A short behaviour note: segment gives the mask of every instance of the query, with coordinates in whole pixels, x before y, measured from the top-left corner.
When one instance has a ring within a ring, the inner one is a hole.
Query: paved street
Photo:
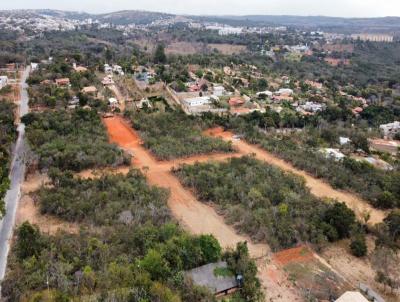
[[[11,166],[10,174],[11,186],[5,197],[6,209],[6,214],[0,224],[0,281],[4,278],[7,262],[7,258],[9,249],[9,245],[14,225],[16,212],[19,200],[20,199],[21,185],[24,179],[25,167],[24,159],[25,149],[25,143],[24,139],[25,129],[25,125],[21,123],[18,126],[18,137]],[[25,115],[28,111],[28,97],[26,80],[29,74],[30,69],[26,68],[21,79],[20,90],[21,88],[21,99],[19,111],[21,116]]]

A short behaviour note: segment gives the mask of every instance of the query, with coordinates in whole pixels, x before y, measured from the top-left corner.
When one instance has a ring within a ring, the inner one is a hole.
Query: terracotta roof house
[[[97,88],[94,86],[87,86],[89,87],[84,87],[81,91],[83,92],[81,93],[90,94],[95,94],[97,92]]]
[[[56,81],[55,79],[56,85],[61,86],[66,86],[70,85],[70,79],[68,78],[59,78],[61,79],[56,79]]]
[[[241,97],[233,97],[231,98],[230,98],[229,102],[228,102],[230,106],[234,106],[235,107],[243,105],[245,102],[245,100]]]

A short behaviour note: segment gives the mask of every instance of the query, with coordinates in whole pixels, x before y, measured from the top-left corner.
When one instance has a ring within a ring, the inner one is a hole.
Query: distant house
[[[102,80],[102,84],[105,86],[109,85],[113,85],[114,83],[112,76],[113,75],[108,74],[110,75],[108,75]]]
[[[55,81],[57,86],[69,86],[70,84],[70,79],[68,78],[59,78],[61,79],[56,79]]]
[[[369,302],[360,292],[354,291],[347,291],[340,297],[336,300],[334,301],[337,302]]]
[[[379,127],[385,137],[389,137],[391,138],[395,136],[396,134],[400,133],[400,122],[398,121],[394,121],[396,122],[380,125]]]
[[[84,72],[86,72],[88,69],[85,67],[81,66],[77,66],[76,63],[73,63],[73,67],[76,72],[81,72],[79,73]]]
[[[70,105],[78,105],[79,103],[79,98],[76,96],[75,96],[67,103]]]
[[[242,106],[245,102],[245,100],[241,97],[234,97],[230,98],[229,102],[228,102],[230,106],[235,107]]]
[[[194,284],[198,286],[203,286],[207,288],[214,294],[217,296],[221,296],[226,295],[235,291],[243,281],[242,276],[235,277],[234,275],[230,274],[226,262],[222,261],[221,262],[213,263],[202,266],[191,270],[186,272],[186,276],[193,280]]]
[[[351,141],[351,139],[347,137],[339,137],[339,141],[340,145],[345,145],[350,143]]]
[[[112,67],[108,64],[104,64],[104,72],[107,73],[112,73],[113,71]]]
[[[280,96],[291,96],[293,94],[293,90],[288,88],[283,88],[279,89],[279,90],[275,92],[275,95]]]
[[[198,97],[186,99],[184,101],[185,105],[189,107],[200,106],[211,104],[212,100],[211,98],[207,96],[202,96],[204,97]]]
[[[219,97],[225,95],[226,93],[226,91],[224,87],[222,86],[214,86],[213,89],[213,94]]]
[[[319,150],[325,155],[326,158],[330,158],[335,160],[338,161],[339,161],[345,158],[345,155],[338,150],[339,149],[327,148],[323,148]]]
[[[256,96],[259,97],[265,96],[270,98],[274,95],[273,94],[272,92],[267,90],[268,91],[264,91],[258,92],[257,91]]]
[[[94,86],[87,86],[89,87],[84,87],[81,91],[82,93],[87,94],[96,94],[97,92],[97,88]]]
[[[400,141],[393,140],[379,139],[370,139],[369,142],[370,148],[371,148],[378,151],[385,152],[393,154],[397,154],[400,148]]]
[[[117,74],[123,76],[121,75],[125,75],[124,74],[122,67],[118,65],[113,65],[112,68],[113,72]]]
[[[1,89],[6,86],[8,85],[8,77],[6,76],[0,76],[0,89]]]
[[[114,107],[118,106],[119,103],[117,99],[115,98],[109,98],[108,102],[110,106],[114,108]]]
[[[38,69],[39,65],[39,63],[33,63],[33,62],[29,65],[31,65],[31,71],[34,71]]]

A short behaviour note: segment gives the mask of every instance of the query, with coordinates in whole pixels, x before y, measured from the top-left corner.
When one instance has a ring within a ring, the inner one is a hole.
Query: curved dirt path
[[[278,167],[286,171],[288,171],[301,176],[305,179],[307,186],[312,194],[318,197],[336,199],[341,202],[345,202],[347,206],[353,210],[361,221],[363,219],[363,215],[366,211],[370,213],[370,218],[368,223],[372,225],[383,221],[387,214],[387,212],[374,208],[365,200],[353,193],[334,189],[333,187],[323,180],[316,178],[304,171],[296,168],[289,163],[266,151],[257,146],[249,144],[242,140],[232,140],[233,135],[230,131],[221,132],[219,128],[207,131],[207,134],[223,138],[223,139],[232,141],[234,147],[238,150],[239,154],[244,155],[254,154],[256,158]]]
[[[238,234],[232,227],[226,224],[222,216],[218,215],[213,207],[198,201],[192,193],[184,188],[176,177],[170,172],[171,168],[182,163],[194,163],[199,161],[216,160],[225,160],[234,156],[241,156],[241,154],[215,154],[204,156],[199,156],[167,162],[161,161],[157,161],[145,148],[141,146],[139,137],[133,129],[120,117],[111,117],[103,120],[107,128],[111,142],[117,143],[121,147],[134,154],[133,165],[143,170],[150,184],[169,189],[171,194],[168,203],[172,213],[182,224],[187,230],[194,234],[211,234],[215,236],[223,248],[233,247],[239,242],[247,241],[250,255],[257,260],[258,274],[266,296],[266,301],[284,302],[291,301],[303,301],[303,298],[296,288],[288,281],[286,273],[282,270],[280,266],[274,262],[269,246],[266,244],[255,244],[246,236]],[[80,175],[89,177],[94,174],[90,171],[86,171]],[[126,166],[125,168],[113,170],[114,171],[127,172]]]

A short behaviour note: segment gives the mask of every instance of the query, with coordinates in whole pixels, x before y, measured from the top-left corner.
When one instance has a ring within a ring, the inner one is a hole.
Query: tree
[[[353,239],[350,245],[350,248],[353,255],[357,257],[362,257],[366,255],[367,253],[367,247],[365,237],[363,234],[359,234]]]
[[[158,64],[165,64],[167,62],[167,58],[165,53],[165,49],[163,45],[162,44],[158,44],[155,51],[154,56],[154,62]]]
[[[336,230],[338,235],[338,239],[342,239],[350,236],[351,227],[355,224],[356,220],[354,212],[345,205],[345,203],[341,203],[335,202],[335,204],[325,212],[324,220]]]
[[[387,225],[388,231],[388,232],[393,241],[398,241],[400,238],[400,210],[395,210],[388,214],[388,216],[384,219],[384,223]]]
[[[42,248],[42,241],[40,232],[37,226],[32,225],[28,222],[24,222],[17,230],[17,234],[16,253],[19,259],[22,260],[34,256],[39,256],[40,252]]]

